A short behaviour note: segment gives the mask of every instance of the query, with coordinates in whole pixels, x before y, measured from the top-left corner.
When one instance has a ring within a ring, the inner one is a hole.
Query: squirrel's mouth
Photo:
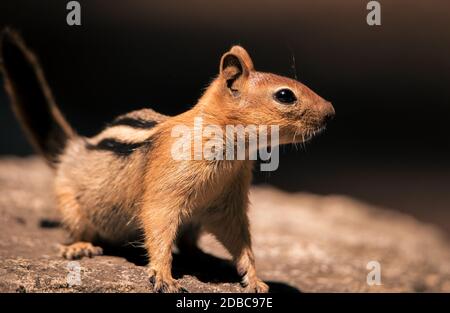
[[[326,128],[326,126],[321,126],[321,127],[304,130],[303,130],[299,132],[295,132],[293,138],[292,143],[305,143],[309,141],[323,132]]]
[[[324,132],[326,128],[326,126],[322,126],[322,127],[317,128],[306,132],[306,141],[308,141]]]

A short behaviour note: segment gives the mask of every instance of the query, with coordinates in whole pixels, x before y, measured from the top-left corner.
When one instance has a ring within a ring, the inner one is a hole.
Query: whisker
[[[297,151],[298,151],[298,149],[296,140],[296,136],[298,132],[298,130],[295,130],[293,140],[294,145]]]
[[[291,70],[293,75],[296,81],[297,79],[298,81],[296,65],[295,55],[293,50],[291,46],[288,44],[287,46],[291,54],[291,59],[292,61],[291,66]]]
[[[294,74],[295,80],[298,80],[296,66],[296,62],[294,53],[292,53],[292,60],[293,62],[292,67]]]

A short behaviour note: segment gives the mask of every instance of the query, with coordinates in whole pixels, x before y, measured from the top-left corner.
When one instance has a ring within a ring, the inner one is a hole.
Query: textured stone
[[[302,193],[288,194],[267,186],[253,188],[251,192],[252,206],[250,212],[255,253],[260,276],[268,282],[273,292],[354,291],[450,291],[450,250],[444,235],[433,226],[424,224],[406,215],[371,206],[347,197],[335,195],[324,196]],[[52,195],[52,173],[38,158],[3,158],[0,162],[0,292],[150,292],[145,273],[143,251],[137,248],[130,251],[112,251],[107,255],[71,263],[57,256],[58,244],[65,241],[65,231],[57,225],[59,218]],[[226,251],[211,237],[207,235],[201,239],[201,246],[207,254],[195,257],[174,254],[174,276],[180,278],[183,286],[191,292],[242,292],[234,267],[230,265]],[[369,271],[366,267],[369,261],[378,261],[381,266],[381,285],[370,286],[365,282]],[[71,285],[70,270],[74,266],[80,265],[80,284]]]

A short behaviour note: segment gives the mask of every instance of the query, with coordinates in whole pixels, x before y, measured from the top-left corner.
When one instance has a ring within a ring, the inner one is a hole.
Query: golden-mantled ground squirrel
[[[115,245],[123,245],[142,238],[150,259],[148,271],[154,292],[176,292],[184,290],[171,275],[172,247],[175,242],[181,251],[195,248],[201,231],[212,233],[232,255],[243,284],[251,292],[268,292],[268,287],[256,274],[247,214],[249,187],[251,183],[253,160],[174,160],[171,156],[171,149],[175,139],[172,135],[172,128],[181,124],[193,127],[194,119],[201,116],[204,124],[220,125],[279,125],[279,144],[302,142],[321,129],[334,114],[333,106],[298,81],[268,73],[255,71],[250,55],[241,47],[236,45],[223,55],[220,61],[220,71],[193,108],[177,116],[169,117],[147,109],[132,112],[118,117],[96,136],[89,138],[78,135],[68,124],[58,109],[37,59],[15,32],[8,30],[2,34],[1,52],[6,90],[12,102],[13,109],[34,146],[54,169],[57,205],[62,214],[64,223],[75,243],[62,247],[62,256],[71,259],[102,254],[102,248],[93,245],[100,241]]]

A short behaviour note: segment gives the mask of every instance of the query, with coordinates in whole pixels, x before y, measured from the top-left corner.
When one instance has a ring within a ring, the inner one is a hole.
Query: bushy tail
[[[50,89],[45,79],[44,74],[35,56],[27,47],[25,43],[17,33],[9,29],[7,29],[2,32],[0,43],[0,55],[1,59],[0,68],[2,69],[6,90],[11,100],[13,110],[34,147],[43,155],[51,167],[55,167],[59,156],[63,151],[69,138],[75,136],[75,133],[64,118],[56,105]]]

